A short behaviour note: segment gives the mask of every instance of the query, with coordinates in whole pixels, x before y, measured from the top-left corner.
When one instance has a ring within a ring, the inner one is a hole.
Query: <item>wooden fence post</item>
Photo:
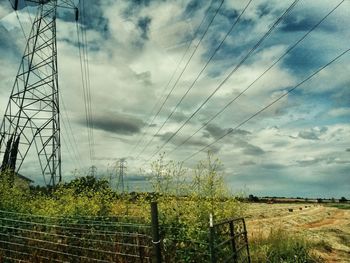
[[[152,262],[156,263],[160,263],[162,262],[161,251],[161,242],[159,232],[158,210],[157,202],[151,202],[151,215],[152,235],[153,254],[153,258]]]

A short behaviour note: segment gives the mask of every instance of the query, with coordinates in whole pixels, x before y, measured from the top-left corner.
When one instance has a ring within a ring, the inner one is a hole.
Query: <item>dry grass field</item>
[[[291,233],[300,234],[316,244],[314,253],[327,262],[350,262],[350,205],[345,209],[316,204],[275,204],[253,203],[248,205],[247,211],[245,216],[247,220],[247,226],[250,240],[266,235],[273,229],[281,228]]]

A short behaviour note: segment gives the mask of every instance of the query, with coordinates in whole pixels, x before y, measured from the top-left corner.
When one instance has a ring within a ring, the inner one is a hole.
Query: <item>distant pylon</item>
[[[94,177],[96,177],[97,173],[97,167],[93,165],[89,168],[89,170],[88,175]]]
[[[125,187],[124,182],[125,172],[127,168],[126,165],[127,163],[125,159],[123,158],[119,160],[117,164],[116,171],[117,172],[119,173],[118,179],[117,188],[116,190],[121,192],[122,193],[126,192],[125,191]]]
[[[56,17],[58,4],[58,0],[30,0],[30,2],[38,4],[38,12],[33,22],[26,46],[5,113],[3,120],[0,127],[0,149],[1,171],[10,170],[18,172],[21,168],[26,157],[30,149],[34,146],[38,156],[40,169],[46,185],[54,186],[62,180],[61,165],[60,113],[59,104],[58,79],[57,58],[56,27]],[[60,1],[60,6],[66,7],[65,1]],[[18,6],[18,0],[16,0],[14,7],[16,10]]]

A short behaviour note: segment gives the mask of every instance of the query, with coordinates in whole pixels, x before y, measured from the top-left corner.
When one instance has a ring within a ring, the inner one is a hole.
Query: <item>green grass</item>
[[[315,248],[315,244],[309,241],[304,237],[300,235],[288,233],[288,232],[282,229],[278,229],[276,230],[271,230],[270,234],[266,237],[261,236],[256,238],[250,242],[251,258],[252,262],[265,263],[283,262],[284,263],[307,263],[324,262],[319,258],[312,254],[312,249]]]
[[[335,207],[339,209],[350,210],[350,204],[348,203],[332,203],[334,204],[330,204],[327,206],[334,207]]]

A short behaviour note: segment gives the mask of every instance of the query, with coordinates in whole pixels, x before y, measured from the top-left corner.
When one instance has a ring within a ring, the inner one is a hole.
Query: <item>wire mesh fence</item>
[[[151,262],[151,246],[150,225],[136,222],[136,218],[118,217],[107,217],[103,218],[99,217],[81,217],[77,218],[71,217],[49,217],[0,211],[0,262],[109,262]],[[128,223],[129,220],[134,222]]]
[[[164,217],[158,218],[159,214],[156,203],[151,203],[150,218],[145,218],[133,216],[90,217],[86,216],[74,217],[53,217],[10,212],[0,210],[0,263],[24,262],[33,263],[56,262],[101,262],[105,263],[112,262],[122,263],[131,262],[165,262],[169,263],[188,262],[250,262],[247,235],[244,219],[232,219],[212,224],[208,227],[190,227],[182,224],[180,219],[170,224]]]

